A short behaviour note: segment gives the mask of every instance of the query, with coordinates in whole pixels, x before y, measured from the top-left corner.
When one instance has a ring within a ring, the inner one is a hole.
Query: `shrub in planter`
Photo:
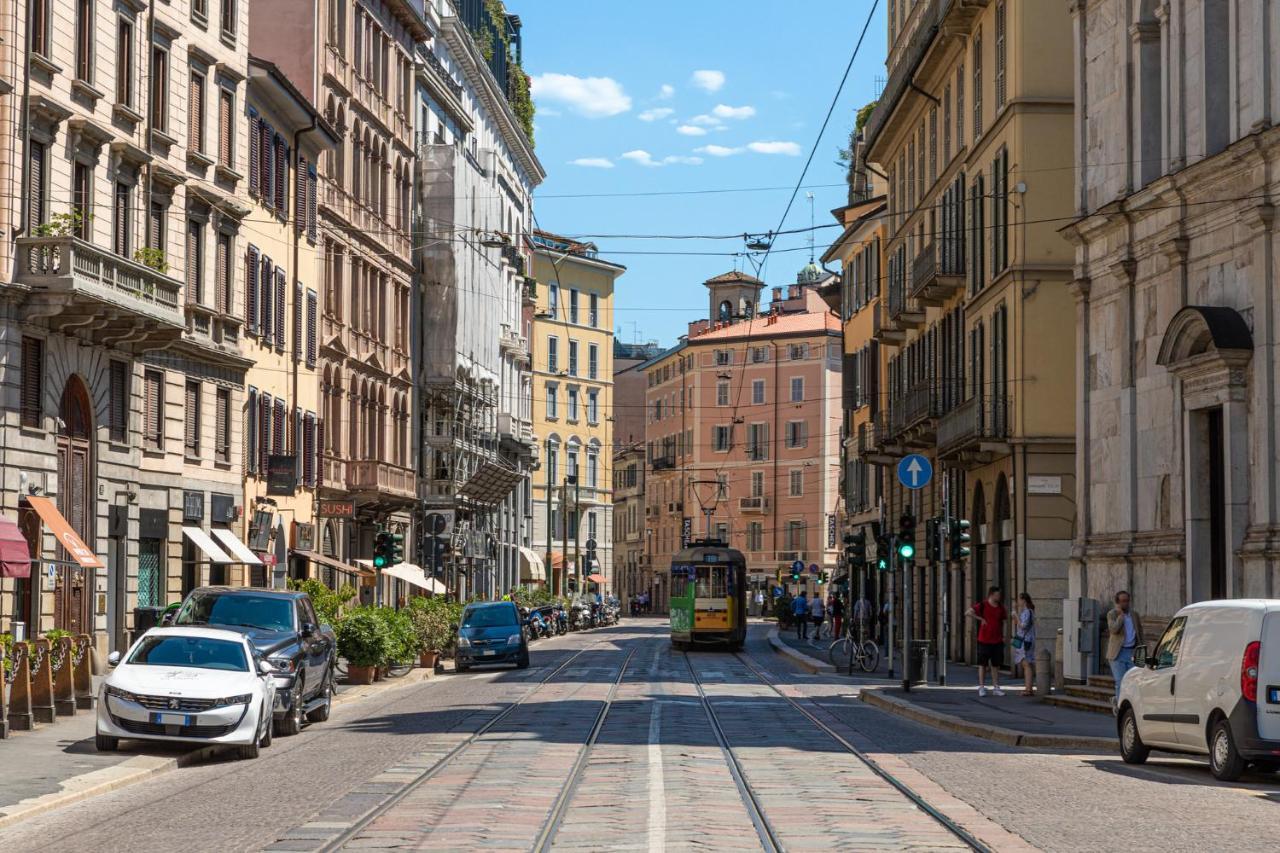
[[[359,683],[368,683],[372,679],[373,669],[390,660],[393,642],[387,622],[378,612],[380,608],[372,607],[359,607],[350,611],[335,628],[339,652],[348,662],[350,679]]]
[[[417,659],[419,649],[417,635],[411,618],[407,610],[398,610],[388,607],[377,608],[378,616],[384,623],[389,642],[387,656],[381,663],[385,664],[413,662]]]
[[[417,643],[417,649],[423,660],[425,666],[427,654],[438,654],[451,652],[455,641],[454,626],[456,622],[453,609],[449,603],[439,596],[432,597],[416,597],[410,601],[408,612],[413,625]]]

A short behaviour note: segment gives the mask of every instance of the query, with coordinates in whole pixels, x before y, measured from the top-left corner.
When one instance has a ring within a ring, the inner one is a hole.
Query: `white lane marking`
[[[663,702],[653,702],[648,737],[648,773],[649,777],[648,846],[650,853],[661,853],[665,848],[666,820],[666,810],[663,765],[660,740],[660,721]]]

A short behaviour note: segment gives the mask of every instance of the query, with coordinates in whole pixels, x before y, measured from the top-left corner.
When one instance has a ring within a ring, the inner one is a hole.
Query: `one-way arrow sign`
[[[902,458],[897,467],[897,476],[902,485],[910,489],[921,489],[931,481],[933,471],[931,463],[925,456],[918,454],[911,454]]]

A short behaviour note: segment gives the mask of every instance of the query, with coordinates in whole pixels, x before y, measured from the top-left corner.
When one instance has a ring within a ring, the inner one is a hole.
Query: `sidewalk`
[[[946,687],[937,686],[936,681],[904,691],[901,686],[901,656],[895,662],[895,679],[890,680],[884,660],[875,674],[856,672],[852,681],[861,685],[860,700],[884,711],[947,731],[979,737],[1012,746],[1058,749],[1080,749],[1112,751],[1117,748],[1115,720],[1107,715],[1050,705],[1021,695],[1022,682],[1002,674],[1005,696],[977,696],[977,668],[949,662]],[[776,649],[810,672],[847,677],[830,665],[825,656],[829,640],[817,647],[796,638],[793,630],[770,637]]]

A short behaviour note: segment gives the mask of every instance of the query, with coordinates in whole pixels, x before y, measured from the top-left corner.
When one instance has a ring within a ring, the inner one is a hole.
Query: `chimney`
[[[779,286],[774,286],[772,289],[772,302],[777,303],[782,299],[782,288]]]
[[[788,286],[788,300],[800,298],[800,284],[792,284]]]

